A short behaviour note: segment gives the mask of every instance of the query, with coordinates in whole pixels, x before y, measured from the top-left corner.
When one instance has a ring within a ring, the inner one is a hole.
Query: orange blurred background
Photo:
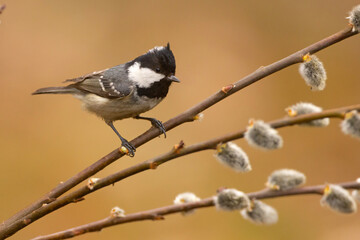
[[[269,64],[340,30],[347,26],[345,18],[349,10],[360,2],[351,0],[255,1],[91,1],[85,0],[39,1],[2,0],[7,6],[0,18],[0,110],[0,149],[1,153],[0,182],[0,218],[5,220],[56,186],[120,145],[119,140],[109,127],[98,118],[81,110],[80,103],[70,96],[30,96],[31,92],[41,87],[61,85],[63,80],[126,62],[158,45],[165,45],[169,40],[177,62],[177,76],[183,82],[173,85],[167,98],[157,107],[144,115],[165,121],[189,108],[224,86],[236,81],[260,67]],[[360,177],[360,141],[340,133],[339,120],[334,119],[328,128],[311,128],[289,127],[278,130],[286,142],[281,150],[265,152],[249,147],[243,139],[235,142],[248,153],[253,169],[250,173],[239,174],[219,164],[213,156],[214,152],[208,151],[186,156],[167,163],[157,169],[139,174],[87,196],[85,201],[69,205],[39,220],[16,234],[10,239],[26,239],[80,225],[106,217],[113,206],[121,206],[128,214],[170,204],[178,193],[190,191],[201,197],[210,197],[221,186],[236,188],[245,192],[261,190],[268,175],[277,168],[294,168],[307,174],[307,184],[350,181]],[[311,92],[298,73],[298,66],[293,66],[266,78],[206,110],[204,120],[183,125],[169,132],[167,138],[157,138],[137,150],[135,158],[124,157],[94,176],[102,177],[170,150],[172,146],[182,140],[188,145],[244,128],[251,117],[268,121],[283,117],[285,107],[300,101],[308,101],[327,109],[359,103],[359,55],[360,49],[359,36],[355,36],[318,53],[328,72],[327,88],[321,92]],[[237,212],[229,213],[219,212],[212,208],[198,210],[195,215],[184,217],[179,214],[167,216],[165,221],[146,221],[118,226],[82,236],[77,239],[222,239],[293,240],[314,239],[360,239],[359,213],[350,216],[337,214],[319,205],[320,197],[311,195],[273,199],[264,201],[277,209],[280,217],[278,224],[271,226],[256,226],[244,220]],[[115,123],[118,129],[129,141],[151,127],[148,122],[129,119]]]

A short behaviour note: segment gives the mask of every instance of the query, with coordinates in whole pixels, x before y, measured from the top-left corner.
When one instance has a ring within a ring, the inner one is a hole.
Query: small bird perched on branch
[[[78,78],[66,80],[70,85],[59,87],[49,87],[36,90],[32,95],[43,94],[71,94],[82,101],[85,108],[89,111],[94,113],[103,119],[113,130],[118,136],[122,142],[122,146],[126,148],[130,156],[134,156],[135,148],[132,144],[122,137],[113,125],[113,121],[129,118],[142,119],[150,121],[154,127],[158,128],[166,137],[165,129],[161,121],[154,118],[144,117],[138,115],[153,108],[165,98],[172,82],[180,82],[175,75],[175,59],[168,42],[167,46],[155,47],[144,54],[127,63],[103,70],[91,73]]]

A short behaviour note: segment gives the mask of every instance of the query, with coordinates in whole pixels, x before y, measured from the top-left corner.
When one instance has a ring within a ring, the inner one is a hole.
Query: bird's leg
[[[112,121],[105,121],[107,125],[109,125],[112,129],[117,135],[120,139],[122,143],[122,147],[123,145],[129,152],[129,156],[133,157],[135,153],[136,149],[133,145],[120,135],[119,133],[114,126]]]
[[[139,116],[133,117],[136,119],[140,119],[147,120],[151,122],[152,126],[160,130],[160,132],[164,134],[164,135],[166,139],[166,130],[164,126],[161,121],[158,120],[154,118],[146,117],[142,117],[138,115]]]

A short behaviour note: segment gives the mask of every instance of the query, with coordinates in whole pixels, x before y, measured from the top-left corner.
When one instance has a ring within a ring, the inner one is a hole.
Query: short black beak
[[[180,80],[176,77],[174,76],[176,75],[172,75],[168,77],[167,78],[167,79],[173,82],[181,83],[180,82]]]

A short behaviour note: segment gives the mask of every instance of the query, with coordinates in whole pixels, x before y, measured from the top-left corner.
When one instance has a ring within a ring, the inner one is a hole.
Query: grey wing
[[[67,80],[65,82],[73,82],[71,86],[81,91],[95,94],[102,97],[109,98],[122,98],[129,95],[133,92],[134,86],[128,79],[124,65],[120,65],[115,67],[96,72],[91,73],[78,78]]]

